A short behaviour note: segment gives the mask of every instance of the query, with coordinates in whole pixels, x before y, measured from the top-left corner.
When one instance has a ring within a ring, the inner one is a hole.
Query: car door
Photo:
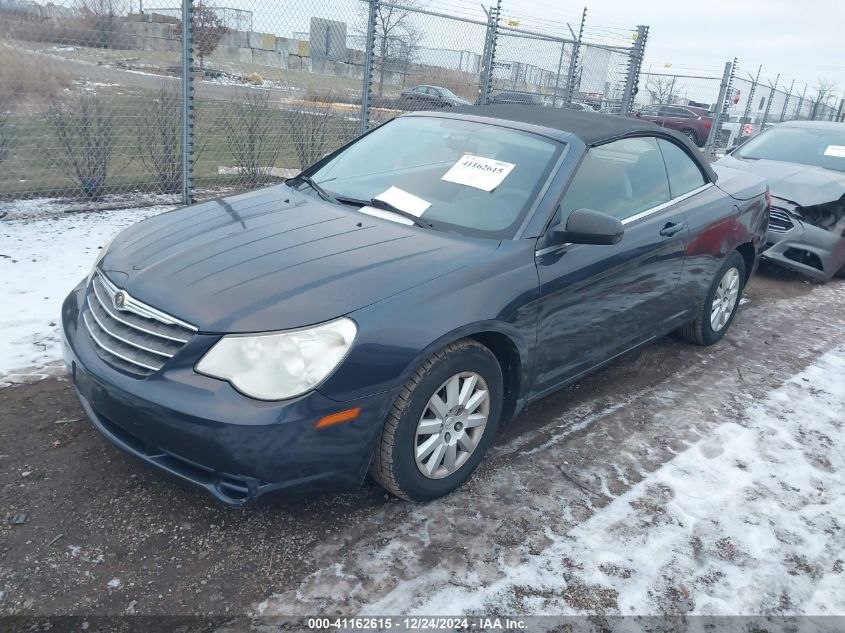
[[[636,117],[640,118],[658,123],[659,123],[659,110],[657,106],[647,106],[639,111]]]
[[[665,127],[675,130],[679,130],[690,125],[690,119],[695,118],[690,111],[680,107],[670,107],[665,107],[665,112],[664,127]]]
[[[409,94],[413,107],[419,109],[426,109],[431,97],[427,93],[427,87],[423,86],[415,86]]]
[[[639,137],[620,140],[589,149],[561,200],[555,220],[565,222],[571,212],[580,207],[607,213],[622,220],[626,230],[622,240],[614,245],[573,244],[550,246],[541,237],[535,256],[540,285],[537,337],[532,392],[543,393],[645,340],[664,333],[677,314],[673,302],[682,270],[687,233],[682,212],[672,204],[664,162],[655,137]]]

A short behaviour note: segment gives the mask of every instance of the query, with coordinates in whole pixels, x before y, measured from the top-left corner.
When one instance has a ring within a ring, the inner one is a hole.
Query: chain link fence
[[[843,102],[834,103],[829,90],[814,91],[806,84],[798,86],[795,81],[786,82],[779,74],[770,79],[764,76],[762,65],[751,72],[744,69],[736,59],[727,63],[723,74],[714,68],[705,69],[702,74],[673,72],[670,66],[656,71],[650,67],[642,73],[635,108],[639,114],[660,124],[673,127],[689,135],[698,134],[693,140],[708,152],[732,147],[772,125],[792,120],[841,121],[843,116]],[[693,122],[681,120],[682,110],[691,107],[696,114],[701,109],[708,127],[700,130]],[[710,138],[709,129],[714,129],[714,134]]]
[[[227,0],[219,5],[205,0],[162,0],[152,9],[140,0],[0,0],[0,201],[22,205],[24,200],[72,201],[82,208],[131,206],[201,199],[281,181],[376,125],[407,111],[492,103],[522,103],[550,107],[595,110],[627,117],[650,105],[686,104],[706,108],[717,119],[713,144],[728,146],[770,123],[796,118],[834,119],[841,115],[827,94],[812,95],[807,88],[749,75],[732,64],[729,83],[717,72],[699,74],[647,69],[643,62],[649,28],[594,25],[585,11],[561,19],[510,13],[507,1],[482,6],[471,0],[303,0],[281,3],[264,0]]]
[[[518,20],[504,18],[501,3],[483,7],[467,0],[422,3],[417,0],[303,0],[281,3],[264,0],[236,0],[223,4],[197,0],[143,7],[143,0],[61,0],[52,3],[23,0],[0,0],[0,48],[5,63],[0,67],[0,201],[71,200],[83,207],[135,206],[206,198],[281,181],[372,127],[408,110],[454,107],[466,103],[522,102],[557,107],[615,108],[620,113],[624,87],[631,79],[634,29],[618,30],[612,43],[591,35],[584,14],[580,23],[520,27]]]

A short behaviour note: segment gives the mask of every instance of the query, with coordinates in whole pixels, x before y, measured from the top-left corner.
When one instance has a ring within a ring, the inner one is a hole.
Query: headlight
[[[357,333],[357,325],[349,318],[340,318],[333,321],[312,327],[282,332],[253,335],[226,335],[215,344],[196,365],[196,372],[228,381],[237,389],[246,395],[260,400],[280,400],[294,397],[312,390],[326,378],[341,362],[348,352]]]
[[[88,275],[86,282],[86,286],[90,285],[91,280],[99,264],[107,253],[110,246],[116,237],[116,235],[110,238],[102,247]]]

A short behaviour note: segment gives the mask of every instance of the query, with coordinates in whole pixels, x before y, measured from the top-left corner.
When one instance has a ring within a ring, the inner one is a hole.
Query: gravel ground
[[[787,273],[769,271],[756,276],[746,293],[748,300],[727,339],[714,348],[695,348],[670,337],[630,355],[568,389],[542,401],[501,432],[491,454],[471,482],[449,498],[419,507],[389,498],[371,482],[352,494],[279,500],[235,511],[142,467],[103,440],[84,419],[69,383],[60,376],[0,390],[0,614],[207,614],[355,612],[386,599],[389,607],[412,604],[402,597],[403,582],[440,567],[460,586],[462,577],[487,585],[501,578],[504,571],[549,548],[553,534],[563,534],[584,523],[717,424],[736,415],[739,407],[762,398],[844,339],[843,283],[815,286]],[[576,584],[563,600],[578,612],[614,612],[619,608],[613,596]],[[651,612],[672,611],[673,595],[655,599]],[[531,596],[515,592],[511,608],[532,607]],[[427,541],[421,548],[418,536],[424,531]]]

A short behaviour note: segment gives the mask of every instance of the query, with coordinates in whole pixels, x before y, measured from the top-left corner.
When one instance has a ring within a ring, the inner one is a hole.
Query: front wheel
[[[482,459],[496,432],[502,408],[502,373],[496,358],[486,347],[471,339],[462,339],[435,353],[414,372],[397,396],[381,434],[370,471],[376,481],[394,495],[410,501],[427,501],[450,493],[469,478]]]
[[[735,251],[726,260],[715,277],[695,320],[679,329],[679,334],[688,341],[701,345],[712,345],[723,338],[730,326],[736,314],[746,277],[745,263],[743,257]]]

